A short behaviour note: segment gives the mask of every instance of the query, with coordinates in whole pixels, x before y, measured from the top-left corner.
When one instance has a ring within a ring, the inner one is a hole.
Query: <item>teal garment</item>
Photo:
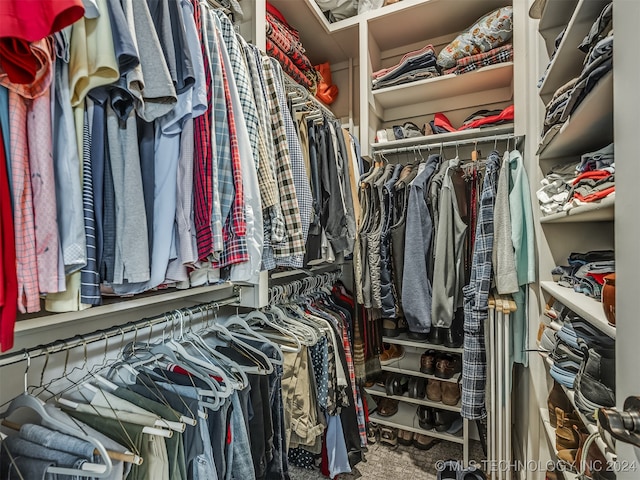
[[[6,161],[6,166],[8,175],[9,187],[12,201],[13,201],[12,184],[12,176],[10,152],[10,139],[9,116],[8,89],[4,86],[0,86],[0,127],[2,132]]]
[[[535,244],[532,205],[528,178],[521,153],[515,150],[510,153],[509,159],[510,165],[510,184],[509,203],[511,216],[512,238],[515,256],[515,263],[520,290],[512,295],[518,309],[511,316],[512,357],[514,362],[528,366],[528,358],[526,353],[528,337],[527,290],[527,284],[535,282],[536,277],[535,264]]]

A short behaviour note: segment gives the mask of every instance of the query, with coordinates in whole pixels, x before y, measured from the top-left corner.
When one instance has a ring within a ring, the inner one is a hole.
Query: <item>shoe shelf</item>
[[[550,423],[548,410],[545,408],[540,408],[540,415],[541,419],[546,435],[549,446],[549,448],[554,454],[557,459],[557,451],[555,446],[556,436],[555,429]],[[565,480],[578,480],[579,476],[577,473],[569,471],[568,466],[567,469],[562,471]]]
[[[584,426],[590,434],[597,433],[599,429],[593,419],[590,419],[577,408],[575,401],[575,391],[561,384],[563,390],[569,399]],[[610,463],[615,464],[617,456],[609,450],[602,438],[598,437],[595,442],[605,457]]]
[[[582,71],[585,54],[577,48],[589,31],[594,21],[609,0],[580,0],[575,8],[555,56],[552,61],[544,81],[540,88],[539,94],[546,104],[550,101],[555,91],[568,80],[579,75]]]
[[[569,210],[541,217],[540,223],[562,223],[585,222],[590,222],[613,221],[615,210],[615,195],[611,195],[599,201],[575,207]]]
[[[601,79],[549,142],[545,145],[540,145],[537,153],[542,160],[571,156],[576,156],[572,160],[577,162],[579,155],[605,146],[613,140],[613,70]]]
[[[607,335],[612,338],[616,338],[616,328],[607,322],[602,303],[581,293],[575,291],[571,288],[561,286],[552,281],[542,281],[540,283],[543,290],[554,297],[558,301],[575,312],[595,327]]]
[[[392,416],[386,417],[380,416],[378,412],[374,412],[369,416],[369,420],[376,423],[429,436],[456,443],[464,444],[468,444],[468,421],[463,419],[463,427],[461,431],[462,435],[458,436],[444,432],[439,432],[434,429],[428,430],[424,429],[419,426],[419,420],[417,416],[417,407],[409,404],[400,402],[398,406],[398,412]]]
[[[396,337],[383,336],[383,342],[393,344],[427,350],[428,349],[463,354],[463,348],[450,348],[443,345],[438,345],[416,340],[409,339],[406,333],[402,333]],[[418,360],[417,366],[419,367],[420,363]]]
[[[513,123],[500,125],[491,127],[470,129],[456,132],[449,132],[441,134],[437,134],[376,143],[371,144],[372,151],[419,146],[426,146],[433,145],[437,147],[442,143],[477,139],[513,133],[514,129]]]
[[[386,121],[402,119],[430,112],[454,109],[453,101],[460,108],[472,106],[474,98],[483,104],[507,101],[512,98],[513,68],[513,62],[505,62],[499,64],[487,66],[474,71],[459,75],[451,74],[378,89],[371,92],[376,103],[385,111],[384,116]],[[415,115],[409,110],[415,110]]]
[[[417,376],[425,378],[447,382],[458,383],[461,373],[457,373],[451,378],[447,379],[438,377],[434,375],[426,374],[419,371],[420,365],[420,360],[422,353],[405,351],[404,356],[385,365],[381,365],[382,370],[396,373],[400,373],[413,376]]]
[[[457,412],[461,412],[461,400],[455,405],[447,405],[441,402],[432,401],[426,398],[413,398],[405,394],[400,396],[398,395],[388,395],[383,387],[376,385],[372,387],[366,387],[365,391],[371,395],[376,396],[384,397],[418,405],[422,405],[435,408],[441,410],[445,410]]]

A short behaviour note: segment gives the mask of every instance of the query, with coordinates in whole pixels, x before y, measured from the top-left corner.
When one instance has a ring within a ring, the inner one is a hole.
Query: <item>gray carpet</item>
[[[436,480],[436,470],[435,463],[439,460],[455,459],[462,460],[463,452],[461,445],[445,441],[442,441],[426,451],[422,451],[410,446],[399,446],[395,450],[378,443],[370,447],[365,455],[365,460],[357,465],[351,474],[338,475],[340,480],[352,480],[356,479],[373,480]],[[311,471],[290,466],[291,480],[306,480],[327,479],[317,470]],[[484,457],[480,444],[476,441],[472,441],[470,447],[470,459],[480,463]]]

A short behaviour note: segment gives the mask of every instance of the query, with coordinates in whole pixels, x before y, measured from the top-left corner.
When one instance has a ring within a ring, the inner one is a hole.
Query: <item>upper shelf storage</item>
[[[550,55],[554,48],[554,41],[557,36],[568,23],[579,0],[547,0],[547,2],[538,26],[538,30],[546,42],[548,54]]]
[[[307,56],[314,65],[328,61],[332,64],[358,57],[358,17],[354,17],[330,24],[314,0],[269,0],[284,16],[290,25],[299,31]]]
[[[553,138],[545,145],[541,145],[538,150],[539,159],[544,160],[582,154],[604,146],[613,141],[613,72],[611,71],[599,81]]]
[[[582,71],[585,54],[577,48],[589,31],[594,21],[609,0],[580,0],[577,5],[569,22],[557,52],[551,63],[549,70],[540,89],[540,95],[545,104],[550,101],[555,91],[569,80],[579,75]]]
[[[379,50],[383,51],[443,36],[462,31],[470,26],[484,15],[498,8],[511,4],[510,0],[403,0],[390,6],[375,10],[364,15],[368,23],[369,34],[376,44]]]
[[[373,96],[378,106],[384,110],[384,121],[389,121],[406,118],[422,114],[426,112],[432,113],[458,109],[481,104],[502,102],[512,99],[513,61],[484,67],[481,69],[459,75],[451,74],[390,87],[373,90]],[[481,91],[483,95],[477,96]]]

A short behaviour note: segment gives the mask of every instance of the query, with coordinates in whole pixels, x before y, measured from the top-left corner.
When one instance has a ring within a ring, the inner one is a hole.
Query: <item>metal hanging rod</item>
[[[342,270],[338,269],[333,271],[321,273],[322,274],[308,276],[282,285],[277,285],[269,288],[268,294],[269,300],[269,304],[272,305],[280,303],[284,300],[293,296],[304,295],[308,293],[333,284],[342,277]]]
[[[293,90],[302,97],[303,101],[309,101],[313,103],[315,107],[319,108],[324,114],[332,118],[336,118],[333,112],[321,102],[307,90],[292,79],[285,73],[284,77],[285,79],[285,89],[292,91]]]
[[[136,321],[99,330],[91,334],[85,335],[78,335],[62,340],[58,340],[31,348],[0,356],[0,367],[31,360],[38,357],[57,353],[100,341],[105,341],[109,338],[126,334],[144,328],[175,321],[175,316],[169,316],[173,313],[176,314],[189,315],[199,311],[214,310],[227,305],[236,304],[241,301],[241,291],[239,286],[233,286],[233,296],[219,300],[174,310],[167,312],[163,315],[151,318],[144,318]]]
[[[517,145],[518,141],[521,137],[513,134],[502,134],[500,135],[496,135],[465,140],[419,144],[411,146],[393,148],[381,150],[375,150],[372,154],[377,155],[393,154],[409,152],[415,152],[421,150],[425,150],[440,149],[450,147],[458,147],[464,145],[475,145],[483,143],[497,142],[499,141],[516,139],[515,145]]]

